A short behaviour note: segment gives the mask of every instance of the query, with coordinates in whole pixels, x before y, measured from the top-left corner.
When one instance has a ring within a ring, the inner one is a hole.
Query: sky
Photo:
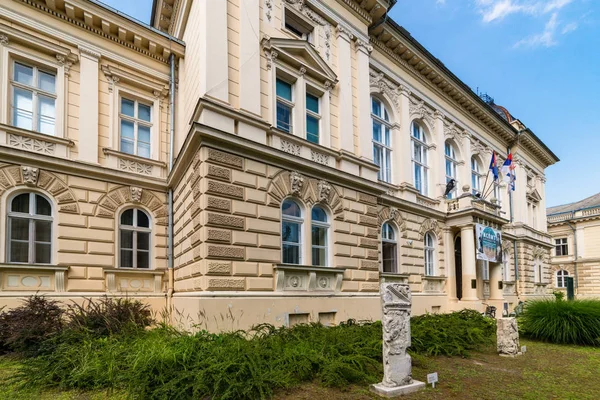
[[[495,103],[505,107],[537,135],[562,160],[546,170],[546,203],[548,207],[577,201],[600,192],[600,168],[595,170],[595,162],[600,160],[600,36],[600,0],[398,0],[389,15],[475,91],[486,93],[495,99]],[[152,0],[103,0],[109,5],[144,22],[149,23]]]

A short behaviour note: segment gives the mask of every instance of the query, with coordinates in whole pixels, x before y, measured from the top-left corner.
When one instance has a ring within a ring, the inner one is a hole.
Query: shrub
[[[126,298],[109,298],[105,296],[95,301],[91,299],[85,299],[82,304],[74,303],[68,306],[66,313],[68,320],[68,328],[77,332],[81,332],[88,333],[96,337],[105,337],[112,334],[121,334],[134,333],[147,327],[154,323],[151,311],[150,306],[139,301]]]
[[[7,352],[7,351],[20,352],[28,354],[36,354],[41,343],[51,338],[62,330],[64,323],[63,319],[64,311],[57,302],[38,295],[34,295],[24,300],[21,306],[8,311],[0,310],[0,351]]]
[[[553,294],[554,295],[556,300],[559,301],[560,301],[564,300],[565,294],[563,291],[554,291]]]
[[[443,355],[452,356],[457,355],[466,356],[469,351],[484,345],[493,343],[496,329],[495,320],[481,315],[477,310],[463,310],[447,314],[429,314],[413,317],[411,323],[412,342],[411,349],[414,352],[429,355]]]
[[[526,302],[524,312],[519,321],[519,326],[524,336],[534,339],[561,344],[574,344],[596,346],[600,346],[600,300],[578,300],[566,301],[544,300],[536,300]]]

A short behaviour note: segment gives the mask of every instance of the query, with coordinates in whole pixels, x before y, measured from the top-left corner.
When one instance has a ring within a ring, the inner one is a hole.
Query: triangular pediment
[[[536,202],[542,201],[541,200],[542,198],[537,189],[533,189],[527,192],[527,198]]]
[[[325,60],[320,55],[316,49],[307,40],[300,40],[277,38],[264,38],[262,44],[265,51],[270,53],[271,58],[276,58],[277,61],[300,70],[304,68],[306,73],[325,85],[327,81],[332,86],[337,82],[337,76]],[[275,53],[276,57],[272,57]]]

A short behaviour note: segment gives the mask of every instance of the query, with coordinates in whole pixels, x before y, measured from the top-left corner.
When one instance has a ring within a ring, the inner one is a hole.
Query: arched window
[[[327,214],[323,208],[317,205],[315,205],[312,210],[311,216],[312,260],[312,265],[317,266],[328,266],[328,240],[329,226]]]
[[[382,268],[383,272],[390,273],[398,273],[397,258],[397,246],[396,235],[394,230],[390,223],[384,223],[382,226],[382,261],[383,263]]]
[[[507,282],[510,281],[510,266],[509,253],[506,251],[504,251],[502,256],[503,274],[503,281]]]
[[[302,243],[301,239],[302,235],[302,227],[303,221],[302,214],[302,210],[298,203],[292,200],[288,199],[282,203],[282,262],[288,264],[301,264],[302,260],[302,251],[301,249]]]
[[[569,275],[569,272],[565,270],[561,269],[556,272],[556,287],[559,288],[566,288],[566,279]]]
[[[372,110],[371,114],[373,126],[373,135],[372,139],[373,145],[373,151],[374,163],[380,167],[378,174],[378,179],[387,182],[391,182],[391,124],[388,111],[383,103],[375,97],[372,97]]]
[[[456,154],[453,144],[446,140],[445,145],[445,165],[446,183],[450,182],[451,178],[457,181],[457,167],[458,163],[456,158]],[[450,199],[454,197],[454,192],[449,192],[448,196]],[[456,187],[458,187],[458,182],[456,182]]]
[[[435,242],[433,234],[431,232],[427,232],[424,237],[424,252],[425,274],[427,276],[435,276]]]
[[[150,268],[150,256],[151,228],[149,215],[141,209],[131,208],[122,212],[120,219],[119,233],[120,253],[120,258],[119,260],[121,268],[135,268],[146,269]]]
[[[416,122],[412,122],[412,133],[411,143],[412,147],[412,159],[414,175],[414,186],[422,195],[428,195],[428,175],[427,152],[427,147],[425,134],[421,125]]]
[[[474,156],[471,159],[471,181],[472,191],[473,195],[481,194],[482,186],[481,188],[482,177],[481,166],[478,160]]]
[[[49,200],[37,193],[30,192],[18,194],[9,201],[7,225],[8,239],[8,263],[47,264],[51,264],[52,234],[52,208]]]

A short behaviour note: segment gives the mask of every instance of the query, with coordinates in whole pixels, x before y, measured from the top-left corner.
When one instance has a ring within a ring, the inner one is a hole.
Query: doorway
[[[456,296],[460,301],[462,298],[462,265],[461,242],[461,237],[457,236],[454,242],[455,264],[455,278]]]

